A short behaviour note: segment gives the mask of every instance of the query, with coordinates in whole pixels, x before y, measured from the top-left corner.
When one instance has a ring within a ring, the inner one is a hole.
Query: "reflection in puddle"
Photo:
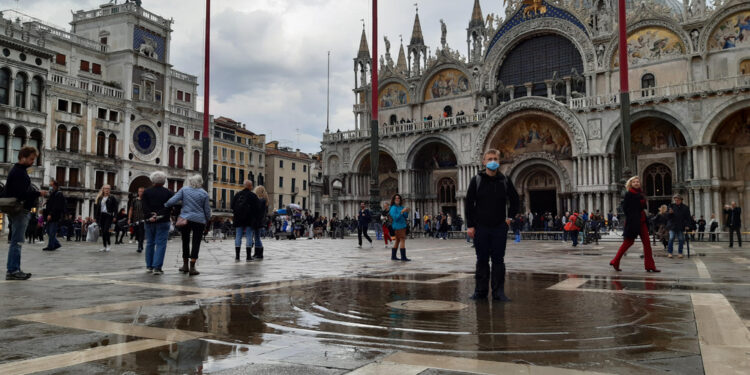
[[[183,342],[165,348],[135,353],[138,368],[157,363],[160,372],[195,372],[199,370],[229,368],[248,361],[261,361],[289,348],[309,348],[334,347],[384,349],[455,355],[494,361],[520,361],[538,364],[588,369],[596,368],[613,357],[624,359],[635,358],[646,353],[666,357],[698,353],[695,330],[659,329],[658,325],[673,321],[693,322],[692,306],[687,296],[655,296],[547,290],[566,276],[516,273],[507,275],[506,291],[514,302],[505,304],[488,301],[472,302],[467,299],[474,287],[473,279],[463,279],[436,284],[398,283],[356,279],[327,280],[303,286],[287,287],[260,293],[235,294],[229,297],[179,304],[178,315],[170,314],[176,305],[140,311],[139,321],[151,326],[209,333],[208,339]],[[455,301],[467,304],[468,308],[458,311],[420,312],[386,307],[388,301],[417,300]],[[605,287],[610,289],[651,288],[657,290],[673,288],[669,283],[644,283],[610,280],[604,285],[593,279],[583,287]],[[420,274],[411,280],[433,280],[446,274]],[[386,275],[391,278],[401,275]]]

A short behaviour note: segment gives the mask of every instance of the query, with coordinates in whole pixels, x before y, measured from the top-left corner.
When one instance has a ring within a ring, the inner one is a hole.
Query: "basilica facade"
[[[428,52],[417,13],[408,45],[401,45],[395,62],[391,57],[389,40],[379,70],[379,188],[384,201],[397,191],[404,195],[408,205],[424,215],[443,211],[462,214],[469,180],[481,170],[481,154],[492,147],[501,151],[501,171],[512,179],[522,198],[523,211],[561,213],[575,209],[615,211],[622,193],[623,157],[620,122],[617,1],[605,0],[508,1],[504,15],[484,14],[479,0],[468,10],[467,47],[465,56],[445,43],[448,25],[442,24],[443,38],[432,54]],[[750,220],[750,3],[746,1],[717,1],[709,7],[704,0],[648,0],[627,2],[627,36],[631,114],[632,172],[642,178],[650,211],[655,211],[676,193],[682,194],[697,218],[715,216],[723,223],[722,206],[735,200],[743,209],[745,227]],[[369,200],[371,65],[367,39],[363,31],[354,67],[354,130],[326,132],[322,146],[324,177],[323,214],[355,215],[359,201]]]

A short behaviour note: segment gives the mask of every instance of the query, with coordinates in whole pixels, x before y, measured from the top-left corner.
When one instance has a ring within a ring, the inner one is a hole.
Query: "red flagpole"
[[[373,7],[372,12],[373,12],[372,33],[373,46],[372,51],[372,76],[371,80],[372,84],[372,120],[378,120],[378,47],[378,27],[377,0],[372,0]]]
[[[625,0],[618,0],[619,16],[619,59],[620,91],[621,133],[623,160],[623,176],[625,180],[633,175],[631,151],[631,134],[630,111],[629,84],[629,75],[627,45],[626,3]]]
[[[204,97],[203,120],[203,137],[202,170],[203,186],[206,191],[209,191],[209,177],[210,161],[209,157],[210,151],[210,140],[209,127],[210,119],[209,100],[210,92],[209,88],[210,78],[210,0],[206,0],[206,14],[205,37],[205,51],[204,74]]]
[[[629,92],[628,70],[627,47],[627,36],[626,13],[626,9],[625,0],[619,0],[619,54],[620,76],[620,92]]]

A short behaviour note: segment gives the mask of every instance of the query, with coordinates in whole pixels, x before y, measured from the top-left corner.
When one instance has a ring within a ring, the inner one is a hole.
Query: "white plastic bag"
[[[87,233],[86,241],[89,242],[97,242],[99,237],[99,228],[97,224],[93,223],[89,225]]]

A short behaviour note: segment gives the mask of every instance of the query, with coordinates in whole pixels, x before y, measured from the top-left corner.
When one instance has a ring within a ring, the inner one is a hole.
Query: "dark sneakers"
[[[477,301],[480,300],[487,300],[487,294],[489,293],[481,293],[475,292],[470,298],[473,300]]]
[[[25,273],[19,270],[12,273],[7,273],[6,271],[6,280],[27,280],[33,275],[30,273]]]

